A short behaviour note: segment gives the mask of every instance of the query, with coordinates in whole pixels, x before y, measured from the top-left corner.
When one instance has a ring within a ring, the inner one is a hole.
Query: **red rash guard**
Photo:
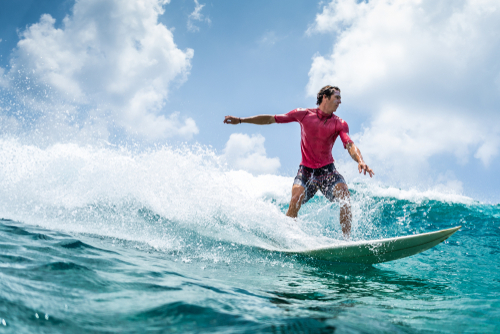
[[[347,144],[352,142],[348,134],[349,132],[348,124],[340,118],[333,114],[329,115],[322,112],[319,108],[313,109],[304,109],[300,108],[291,111],[286,114],[274,116],[276,123],[280,123],[299,122],[301,129],[301,146],[302,160],[301,165],[311,168],[319,168],[334,162],[332,151],[333,146],[337,137],[340,136],[345,148]]]

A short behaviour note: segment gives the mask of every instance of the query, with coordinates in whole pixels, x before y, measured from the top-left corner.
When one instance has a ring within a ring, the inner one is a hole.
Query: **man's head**
[[[322,102],[323,100],[323,97],[327,97],[329,100],[331,96],[332,95],[336,92],[340,93],[340,89],[338,87],[334,86],[327,85],[320,89],[320,90],[317,95],[317,103],[318,107]]]

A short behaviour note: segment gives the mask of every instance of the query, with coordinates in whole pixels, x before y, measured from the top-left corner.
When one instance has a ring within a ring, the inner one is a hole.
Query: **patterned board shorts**
[[[346,183],[344,179],[340,173],[338,173],[333,163],[332,163],[320,168],[314,169],[300,165],[297,175],[294,180],[294,184],[299,185],[305,188],[305,196],[301,203],[305,203],[311,199],[319,189],[323,194],[326,197],[331,201],[335,200],[334,190],[337,183]]]

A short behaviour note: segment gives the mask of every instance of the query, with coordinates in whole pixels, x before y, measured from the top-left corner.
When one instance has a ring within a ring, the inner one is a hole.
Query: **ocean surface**
[[[4,137],[0,142],[0,321],[0,333],[500,333],[500,205],[485,204],[461,195],[430,190],[399,189],[375,183],[350,183],[354,216],[352,240],[367,240],[429,232],[461,225],[461,229],[446,241],[420,254],[396,261],[368,266],[331,263],[280,253],[279,249],[303,249],[342,242],[337,205],[318,195],[303,207],[297,220],[285,218],[293,177],[269,175],[253,176],[247,172],[229,170],[211,149],[202,147],[173,148],[166,146],[140,152],[131,149],[104,145],[100,147],[59,144],[42,148]]]

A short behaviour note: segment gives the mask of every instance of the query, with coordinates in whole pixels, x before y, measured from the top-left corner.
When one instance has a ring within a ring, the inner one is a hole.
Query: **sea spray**
[[[0,144],[0,177],[3,184],[1,209],[5,217],[66,231],[92,233],[118,238],[141,241],[165,248],[175,247],[176,230],[190,230],[194,234],[253,246],[283,248],[298,246],[315,246],[331,240],[323,239],[320,227],[303,220],[293,220],[284,216],[292,178],[266,175],[256,177],[245,172],[228,170],[213,150],[199,146],[173,148],[168,146],[137,152],[124,148],[81,146],[74,144],[58,144],[43,148],[22,144],[12,139],[1,139]],[[156,218],[145,223],[142,216],[145,211]]]

